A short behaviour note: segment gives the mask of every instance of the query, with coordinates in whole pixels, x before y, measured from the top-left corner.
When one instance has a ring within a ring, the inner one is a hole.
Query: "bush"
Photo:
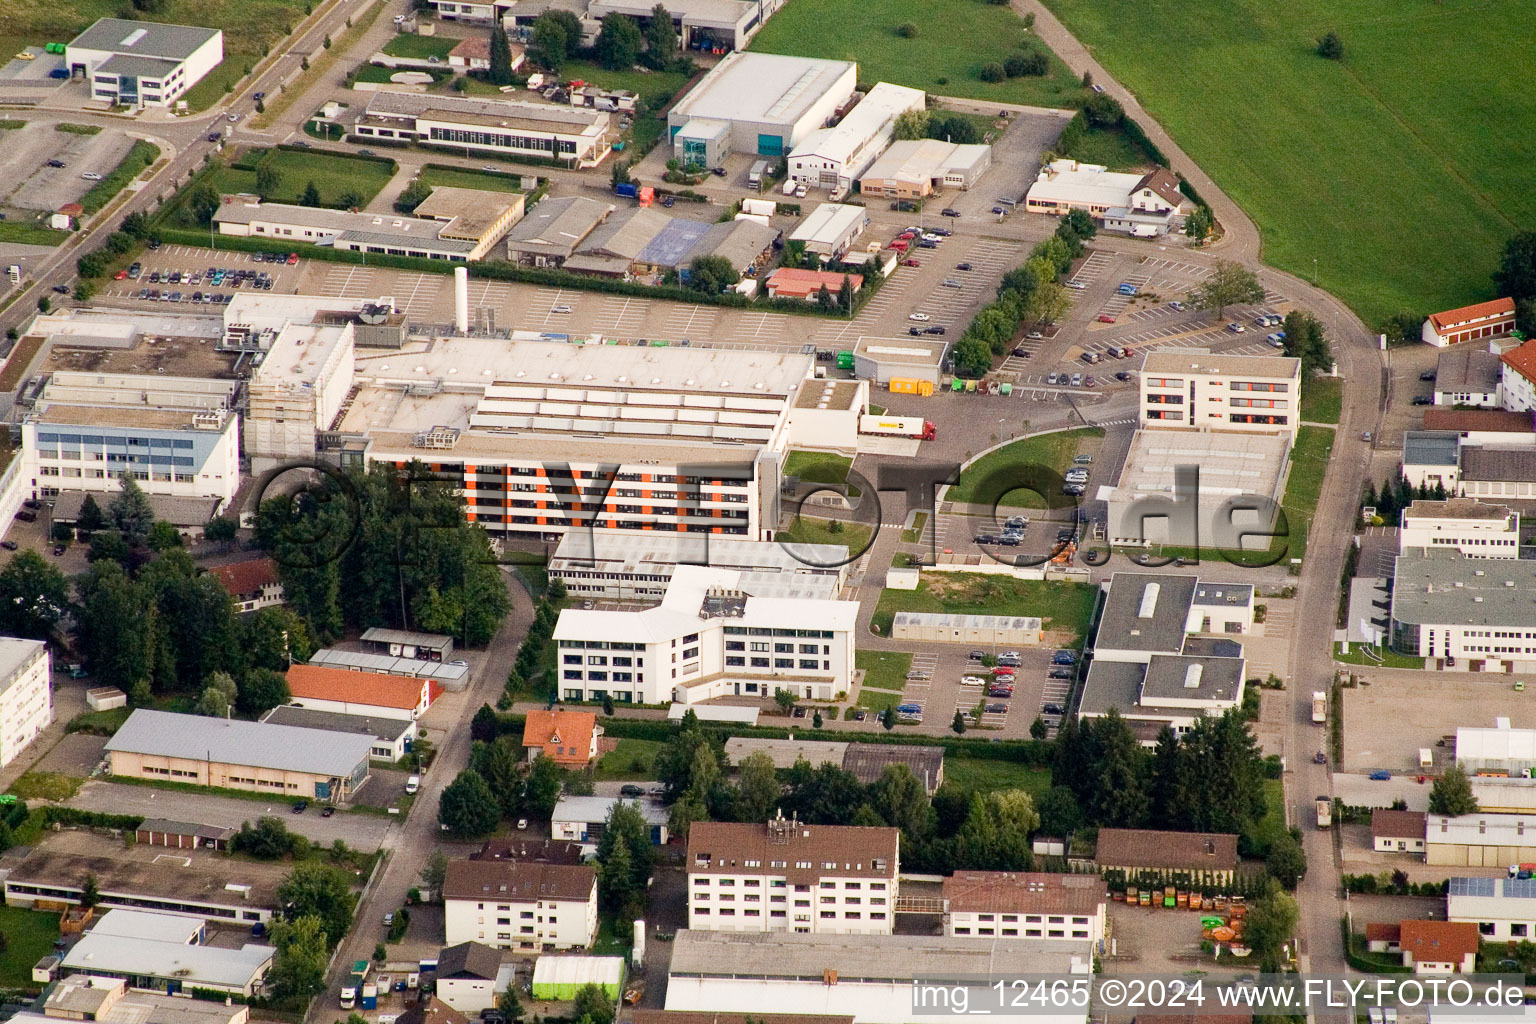
[[[908,22],[900,25],[895,30],[897,35],[903,38],[910,39],[918,37],[918,29],[915,24]]]
[[[984,82],[994,83],[1003,81],[1007,76],[1003,63],[991,62],[984,65],[980,70],[978,76]]]
[[[1005,74],[1009,77],[1034,76],[1045,76],[1049,70],[1049,64],[1047,58],[1039,52],[1029,52],[1031,53],[1011,55],[1004,63]]]
[[[1342,61],[1344,57],[1344,50],[1341,38],[1332,30],[1319,39],[1316,51],[1318,55],[1330,60]]]

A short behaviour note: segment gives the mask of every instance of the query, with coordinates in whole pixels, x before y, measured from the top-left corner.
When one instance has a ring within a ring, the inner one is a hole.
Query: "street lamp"
[[[1318,282],[1318,259],[1313,256],[1314,270],[1314,286],[1317,286]]]

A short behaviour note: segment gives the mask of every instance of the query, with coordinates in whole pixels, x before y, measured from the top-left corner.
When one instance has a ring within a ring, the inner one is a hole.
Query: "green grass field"
[[[143,141],[136,141],[130,151],[120,162],[115,169],[92,187],[80,201],[87,214],[95,213],[103,207],[143,170],[153,164],[160,156],[159,146]]]
[[[1300,414],[1302,422],[1338,424],[1342,409],[1342,378],[1322,377],[1313,377],[1303,380],[1300,405]]]
[[[70,232],[54,230],[36,222],[24,222],[6,221],[0,223],[0,242],[34,245],[55,246],[63,243],[69,236]]]
[[[396,35],[382,47],[382,53],[396,57],[426,60],[434,56],[445,62],[449,53],[459,43],[459,39],[448,37],[425,36],[407,33],[401,33]]]
[[[278,150],[271,159],[281,178],[279,187],[272,197],[273,202],[297,203],[309,181],[314,180],[324,206],[340,207],[340,197],[348,191],[357,192],[365,206],[393,177],[396,165],[343,154]],[[256,184],[255,164],[262,159],[262,150],[252,150],[240,156],[236,164],[218,167],[202,179],[221,193],[253,192]],[[178,198],[168,213],[175,225],[190,226]]]
[[[871,623],[881,635],[889,636],[894,612],[903,611],[1040,617],[1045,629],[1070,630],[1075,636],[1074,646],[1081,642],[1093,609],[1096,591],[1090,586],[1068,582],[1019,580],[999,575],[964,573],[935,573],[926,575],[913,591],[886,589],[882,593]]]
[[[1070,155],[1081,162],[1104,165],[1112,171],[1138,171],[1148,169],[1152,166],[1145,153],[1121,131],[1094,128],[1086,132],[1081,140]]]
[[[1310,279],[1315,259],[1320,284],[1346,301],[1369,325],[1400,309],[1422,314],[1492,297],[1490,275],[1506,237],[1536,222],[1536,191],[1529,187],[1536,135],[1519,126],[1536,123],[1536,93],[1511,69],[1527,62],[1532,44],[1528,6],[1518,0],[1485,0],[1475,5],[1417,0],[1385,5],[1375,0],[1299,0],[1281,5],[1258,0],[1105,4],[1096,0],[1045,0],[1046,4],[1259,225],[1267,262]],[[1328,61],[1314,54],[1315,40],[1333,29],[1346,47],[1344,62]]]
[[[1028,791],[1037,801],[1051,787],[1051,774],[1049,770],[1009,761],[951,756],[947,756],[944,763],[944,783],[975,792],[985,792],[1007,789],[1022,789]]]
[[[652,766],[656,755],[665,745],[658,741],[625,738],[621,738],[614,750],[604,755],[596,766],[595,777],[600,780],[617,780],[648,779],[653,777]]]
[[[423,183],[433,186],[448,186],[498,192],[519,193],[523,191],[519,175],[500,173],[495,174],[457,168],[443,165],[428,164],[423,167],[420,178]]]
[[[855,655],[856,668],[866,670],[863,685],[887,690],[902,691],[906,683],[906,673],[911,670],[912,657],[911,653],[891,651],[859,650]]]
[[[781,541],[805,544],[817,544],[846,546],[851,554],[861,553],[867,545],[871,534],[871,527],[861,524],[801,514],[794,522],[791,529],[779,531],[778,537]],[[838,523],[840,527],[834,528],[832,523]]]
[[[1088,93],[1065,66],[1038,41],[1009,6],[988,4],[981,0],[930,0],[919,6],[904,0],[790,0],[754,38],[751,50],[857,61],[861,83],[885,81],[920,88],[936,94],[1002,102],[1055,107],[1078,106]],[[1050,73],[1042,77],[1018,77],[991,84],[980,80],[977,73],[988,62],[1002,62],[1010,55],[1021,53],[1026,43],[1049,55]],[[897,27],[909,21],[919,28],[914,39],[896,35]]]
[[[52,952],[52,944],[59,935],[59,915],[11,907],[0,907],[0,932],[6,936],[8,943],[4,955],[0,955],[0,988],[37,991],[39,987],[31,978],[32,965]]]
[[[983,484],[992,474],[1034,466],[1045,466],[1061,474],[1069,467],[1072,457],[1086,447],[1091,452],[1097,447],[1086,443],[1102,438],[1104,432],[1098,428],[1083,428],[1023,439],[987,454],[962,471],[958,484],[947,491],[947,500],[960,503],[989,502],[994,495],[982,494]],[[1032,491],[1020,489],[1002,495],[1001,506],[1022,508],[1045,508],[1047,499],[1057,497],[1056,491],[1043,496]]]
[[[1341,644],[1335,642],[1333,650],[1333,659],[1338,662],[1355,665],[1420,670],[1424,668],[1425,659],[1421,657],[1401,654],[1385,647],[1379,649],[1372,648],[1375,658],[1367,656],[1360,645],[1351,645],[1348,653],[1343,653]]]
[[[75,795],[84,780],[55,772],[27,771],[17,779],[8,792],[24,800],[31,801],[38,800],[60,802],[67,800]]]
[[[1288,522],[1290,558],[1303,558],[1308,534],[1335,436],[1334,429],[1322,427],[1301,427],[1291,455],[1291,465],[1282,504]]]

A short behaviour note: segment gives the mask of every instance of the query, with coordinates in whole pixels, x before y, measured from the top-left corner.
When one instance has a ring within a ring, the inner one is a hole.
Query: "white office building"
[[[1099,942],[1107,937],[1107,890],[1099,875],[959,870],[944,880],[942,887],[945,935],[1014,938],[1053,941]]]
[[[133,107],[169,107],[224,60],[222,31],[217,29],[102,17],[67,45],[65,51],[65,65],[72,78],[84,78],[90,82],[92,99]]]
[[[51,657],[44,643],[34,640],[0,636],[0,767],[7,765],[39,735],[53,720],[51,681]]]
[[[696,930],[820,934],[891,935],[893,930],[899,883],[899,830],[892,828],[808,825],[780,816],[766,823],[699,822],[690,829],[685,863],[688,874],[688,927]]]
[[[739,51],[728,54],[668,112],[669,140],[679,161],[714,166],[726,152],[772,157],[788,156],[809,134],[824,127],[853,96],[857,80],[857,65],[852,62]]]
[[[858,602],[810,598],[753,597],[741,589],[741,572],[697,566],[677,566],[661,604],[639,611],[564,609],[553,633],[558,647],[561,693],[567,700],[594,701],[609,697],[620,703],[692,703],[725,696],[771,697],[780,687],[809,700],[827,700],[850,689]]]
[[[849,557],[847,547],[836,545],[793,545],[794,553],[787,544],[734,537],[599,529],[564,533],[547,567],[551,579],[561,579],[569,593],[578,597],[660,602],[678,565],[698,565],[742,572],[741,587],[755,596],[771,597],[808,596],[835,598],[846,580]]]
[[[1396,557],[1391,601],[1390,642],[1395,651],[1428,659],[1427,667],[1474,671],[1511,672],[1536,670],[1536,622],[1529,611],[1536,588],[1536,563],[1530,560],[1470,558],[1450,551],[1413,549]]]
[[[787,156],[788,177],[807,186],[851,192],[855,182],[892,141],[896,119],[907,111],[924,111],[926,96],[922,90],[882,82],[875,85],[862,100],[833,127],[817,129],[804,137]]]
[[[1294,358],[1214,354],[1205,348],[1158,350],[1146,354],[1138,382],[1141,425],[1170,429],[1278,433],[1294,440],[1300,424],[1300,360]]]
[[[1399,537],[1400,553],[1418,550],[1453,551],[1465,557],[1487,559],[1515,559],[1519,557],[1519,517],[1510,507],[1469,498],[1454,498],[1446,500],[1415,499],[1403,513]]]
[[[1254,591],[1252,585],[1213,582],[1182,575],[1166,575],[1148,572],[1117,572],[1103,586],[1106,592],[1094,649],[1095,660],[1148,663],[1153,655],[1185,653],[1190,634],[1213,634],[1234,635],[1249,632],[1254,624]]]
[[[610,113],[591,108],[524,101],[376,91],[368,103],[366,110],[344,125],[358,141],[389,140],[433,146],[465,154],[497,154],[553,160],[582,169],[596,166],[611,152]]]
[[[451,945],[472,941],[496,948],[535,952],[584,949],[595,940],[597,928],[597,871],[590,866],[502,860],[457,860],[449,862],[443,889],[446,944]]]
[[[239,416],[233,407],[239,381],[166,376],[55,371],[22,422],[23,481],[33,497],[48,497],[65,490],[116,494],[124,474],[132,477],[147,494],[230,501],[240,481]]]

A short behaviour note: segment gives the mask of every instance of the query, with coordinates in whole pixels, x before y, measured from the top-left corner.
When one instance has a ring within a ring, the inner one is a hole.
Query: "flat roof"
[[[489,127],[515,128],[572,136],[595,134],[606,128],[610,121],[609,113],[591,108],[513,100],[482,99],[451,96],[385,92],[376,92],[367,104],[366,115],[372,117],[410,117],[443,122],[471,123]]]
[[[67,44],[75,48],[184,60],[209,40],[222,35],[221,30],[192,26],[110,18],[101,18]]]
[[[370,627],[361,634],[360,639],[365,642],[384,644],[401,644],[437,650],[446,650],[451,649],[453,637],[448,635],[405,630],[383,627]]]
[[[446,222],[441,231],[462,237],[467,236],[479,239],[511,210],[523,208],[525,197],[520,193],[509,193],[450,186],[435,186],[426,200],[419,204],[413,212],[416,218]]]
[[[868,211],[866,207],[837,203],[821,203],[800,221],[788,237],[792,240],[829,244],[840,242],[851,230],[855,236],[868,220]]]
[[[553,821],[605,822],[616,804],[625,803],[638,809],[649,825],[666,825],[670,819],[668,808],[658,801],[648,798],[631,798],[596,796],[562,796],[557,803],[552,814]]]
[[[1459,464],[1460,440],[1457,432],[1441,430],[1428,430],[1416,431],[1410,430],[1405,432],[1402,460],[1403,465],[1455,467]]]
[[[827,544],[796,546],[797,554],[808,548],[814,557],[802,561],[776,541],[761,541],[740,537],[611,529],[592,529],[563,534],[550,561],[550,570],[577,571],[584,569],[605,572],[669,574],[677,564],[704,564],[719,568],[783,573],[838,575],[838,569],[818,569],[818,564],[834,564],[847,558],[847,546]]]
[[[942,177],[955,162],[958,150],[988,147],[962,147],[938,139],[896,140],[862,173],[861,178],[867,180],[898,181],[921,185]],[[974,154],[966,153],[966,166],[975,161]]]
[[[797,121],[845,76],[857,68],[853,62],[734,50],[725,56],[671,111],[671,120],[700,117],[731,121],[791,124]]]
[[[348,778],[369,757],[373,738],[329,731],[157,711],[141,708],[135,710],[106,745],[105,750],[199,761],[207,761]]]
[[[44,653],[44,645],[41,641],[11,637],[0,637],[0,694],[9,689],[19,678],[18,672]]]
[[[833,127],[812,133],[795,146],[789,157],[813,156],[840,162],[848,160],[904,111],[925,109],[926,94],[922,90],[880,81]]]
[[[93,930],[86,933],[64,955],[63,966],[67,971],[104,972],[182,980],[190,987],[209,985],[244,988],[253,983],[268,967],[277,951],[272,946],[247,944],[237,949],[154,940],[145,936],[99,935]]]
[[[830,763],[842,768],[849,744],[844,742],[746,737],[730,737],[725,741],[724,752],[733,765],[739,766],[742,759],[753,754],[765,754],[773,761],[775,769],[790,769],[802,758],[814,767],[824,763]]]
[[[1115,572],[1111,578],[1097,634],[1096,646],[1102,648],[1173,654],[1181,651],[1186,633],[1190,606],[1199,581],[1192,576],[1126,572]]]
[[[218,512],[221,500],[217,498],[197,498],[147,493],[147,498],[156,520],[163,520],[179,527],[202,527]],[[54,520],[72,522],[77,521],[87,495],[94,498],[100,504],[114,496],[115,492],[90,492],[70,490],[60,492],[51,499]]]
[[[1083,164],[1071,159],[1061,159],[1040,169],[1036,180],[1026,192],[1029,201],[1069,201],[1109,207],[1125,205],[1131,192],[1144,176],[1138,173],[1109,172],[1105,165]]]
[[[158,942],[166,942],[186,944],[196,939],[201,929],[201,924],[193,919],[184,916],[121,908],[115,908],[108,911],[94,922],[87,934],[97,936],[113,936],[137,938]]]
[[[1516,514],[1508,506],[1485,502],[1475,498],[1457,497],[1443,500],[1425,499],[1414,499],[1402,514],[1407,519],[1453,519],[1494,522],[1509,522]]]
[[[668,11],[675,18],[683,18],[684,24],[713,23],[720,25],[734,25],[747,15],[758,11],[758,4],[744,0],[668,0]],[[655,5],[647,5],[646,0],[593,0],[589,8],[590,15],[598,21],[606,12],[618,12],[638,17],[649,17]]]
[[[1396,557],[1391,612],[1394,622],[1423,625],[1494,626],[1531,627],[1533,620],[1533,602],[1536,598],[1536,560],[1467,558],[1454,552],[1412,548]]]
[[[1115,485],[1116,498],[1128,500],[1140,495],[1171,495],[1178,467],[1198,465],[1201,502],[1210,501],[1213,507],[1231,495],[1275,495],[1291,441],[1286,434],[1217,432],[1143,427],[1135,432],[1119,478]]]
[[[1041,627],[1041,619],[1036,617],[981,615],[949,613],[896,612],[893,621],[893,625],[908,625],[920,627],[947,627],[960,629],[1038,631]]]
[[[269,221],[338,232],[376,228],[382,233],[397,233],[403,235],[428,235],[435,238],[444,225],[441,221],[391,213],[371,213],[250,200],[236,197],[238,201],[221,203],[213,218],[214,223],[249,224],[256,221]]]
[[[859,382],[845,380],[821,379],[802,388],[795,402],[795,409],[820,409],[830,411],[849,411],[860,405],[860,397],[862,390]]]
[[[273,724],[341,732],[349,732],[393,742],[414,728],[415,720],[374,716],[352,715],[285,705],[271,709],[260,721]]]
[[[950,343],[942,338],[918,337],[893,338],[866,336],[860,336],[856,342],[853,350],[856,356],[862,355],[887,365],[908,365],[927,368],[939,366]]]
[[[909,982],[918,978],[991,977],[1038,973],[1088,973],[1082,942],[996,939],[980,937],[864,934],[858,935],[823,935],[782,932],[724,932],[684,929],[677,932],[669,972],[670,976],[768,978],[821,982],[826,970],[835,970],[840,982],[871,981]]]
[[[1217,354],[1203,348],[1156,349],[1145,354],[1142,373],[1243,375],[1297,380],[1300,375],[1300,359],[1281,356],[1257,356]]]
[[[99,73],[155,79],[162,79],[173,73],[180,64],[179,60],[122,53],[113,55],[96,67],[94,73]]]
[[[1165,705],[1175,701],[1204,702],[1215,704],[1234,704],[1240,699],[1243,686],[1245,661],[1241,658],[1158,654],[1150,657],[1142,685],[1141,703],[1152,706]]]
[[[322,648],[311,655],[310,664],[345,668],[387,675],[403,675],[448,682],[460,680],[469,674],[468,666],[428,660],[397,657],[389,654]]]
[[[718,704],[694,704],[674,703],[669,707],[668,720],[681,721],[691,711],[699,721],[730,722],[751,725],[756,725],[761,712],[759,707]]]

